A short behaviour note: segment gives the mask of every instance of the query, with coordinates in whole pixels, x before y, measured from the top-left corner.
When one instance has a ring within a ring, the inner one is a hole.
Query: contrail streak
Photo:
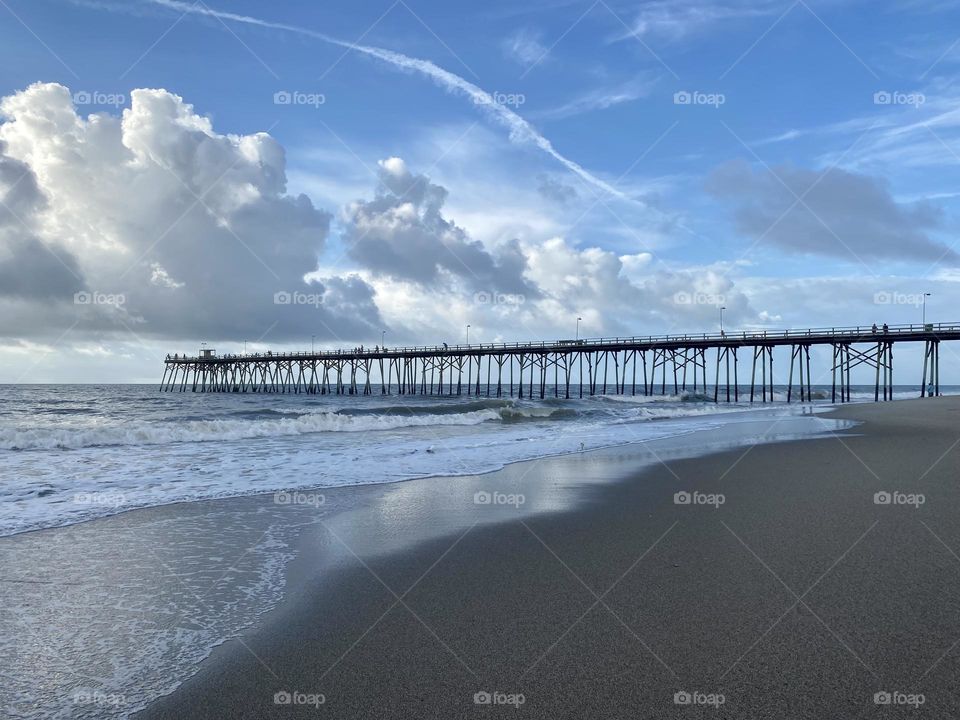
[[[147,0],[153,4],[188,14],[202,15],[265,28],[284,31],[309,37],[373,57],[405,70],[411,70],[427,76],[444,89],[466,95],[509,130],[511,140],[515,142],[531,142],[589,184],[621,199],[630,199],[621,191],[589,172],[577,163],[559,153],[548,140],[523,118],[502,104],[495,102],[490,94],[467,80],[442,68],[430,61],[416,58],[382,48],[355,44],[306,28],[213,9],[201,3],[193,4],[179,0]]]

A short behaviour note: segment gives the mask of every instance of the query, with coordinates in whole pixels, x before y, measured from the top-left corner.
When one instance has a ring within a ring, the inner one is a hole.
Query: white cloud
[[[644,39],[654,38],[670,42],[675,42],[703,32],[708,28],[720,22],[782,13],[786,8],[775,0],[653,0],[642,5],[636,15],[631,29],[632,33],[621,38],[635,36]]]
[[[526,68],[547,59],[548,48],[542,44],[540,35],[528,29],[522,29],[505,39],[502,45],[505,55]]]
[[[151,263],[152,272],[150,278],[152,284],[170,289],[175,289],[184,287],[184,283],[175,281],[166,271],[159,263]]]
[[[448,191],[423,175],[412,174],[401,158],[393,157],[380,161],[380,184],[373,200],[353,202],[345,211],[347,226],[343,240],[350,258],[376,274],[414,281],[436,290],[453,278],[476,291],[497,291],[533,295],[537,291],[524,280],[525,262],[515,242],[502,243],[493,253],[442,214]]]
[[[120,118],[106,114],[77,115],[68,88],[55,84],[36,84],[0,101],[0,198],[13,211],[0,217],[0,331],[4,336],[53,336],[73,326],[80,331],[176,337],[257,337],[271,328],[276,339],[298,334],[308,318],[334,335],[353,336],[380,322],[360,287],[341,284],[308,284],[301,278],[314,268],[328,234],[330,214],[315,208],[307,197],[286,195],[284,150],[269,134],[223,135],[179,97],[163,90],[133,90],[130,105]],[[276,308],[273,295],[279,291],[321,294],[340,310],[347,301],[354,314],[333,312],[315,305]]]
[[[556,107],[534,113],[532,117],[547,119],[561,119],[609,108],[634,101],[649,95],[655,83],[655,79],[647,76],[639,76],[622,83],[607,87],[597,87],[578,96]]]

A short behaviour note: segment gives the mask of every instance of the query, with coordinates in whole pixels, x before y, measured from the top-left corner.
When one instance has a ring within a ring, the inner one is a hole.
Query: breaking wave
[[[20,429],[16,428],[0,428],[0,448],[9,450],[62,449],[123,445],[151,445],[175,443],[240,440],[330,432],[358,432],[396,429],[406,427],[434,425],[473,425],[500,419],[499,413],[491,408],[460,413],[421,415],[358,415],[335,412],[291,413],[286,417],[250,420],[230,419],[209,419],[172,423],[132,423],[124,425],[70,429],[46,427]]]
[[[96,447],[158,445],[246,440],[325,433],[356,433],[436,426],[473,426],[485,423],[509,424],[583,420],[598,420],[616,424],[707,415],[732,411],[730,407],[684,402],[651,404],[648,399],[635,398],[631,408],[620,398],[617,410],[610,408],[609,397],[598,403],[555,402],[525,403],[508,399],[496,399],[459,402],[318,410],[303,406],[285,409],[263,408],[238,410],[212,417],[201,414],[180,414],[157,421],[134,420],[118,423],[49,424],[0,426],[0,450],[22,451],[37,450],[67,450]]]

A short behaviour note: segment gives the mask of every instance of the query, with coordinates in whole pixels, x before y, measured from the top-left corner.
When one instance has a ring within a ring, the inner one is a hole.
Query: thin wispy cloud
[[[429,78],[446,90],[463,95],[509,130],[511,139],[519,143],[530,143],[542,150],[590,185],[621,199],[630,200],[624,193],[557,151],[549,140],[541,134],[526,120],[478,86],[430,61],[412,57],[390,50],[373,46],[355,44],[306,28],[213,9],[205,5],[185,3],[178,0],[148,0],[153,4],[184,13],[217,18],[223,20],[293,33],[312,38],[375,58],[401,69],[417,72]]]
[[[640,76],[621,84],[609,87],[600,87],[580,95],[565,103],[556,107],[531,114],[537,119],[562,119],[594,111],[608,109],[615,106],[635,101],[648,95],[657,81],[649,76]]]
[[[648,38],[652,37],[666,41],[677,41],[701,32],[720,22],[747,18],[760,17],[782,12],[784,3],[767,0],[744,0],[728,2],[716,2],[712,0],[660,0],[646,3],[638,10],[631,25],[631,32],[622,34],[618,39],[626,39],[630,37]]]
[[[505,55],[525,68],[535,63],[544,61],[549,51],[547,47],[542,43],[539,35],[527,29],[523,29],[508,37],[502,44]]]

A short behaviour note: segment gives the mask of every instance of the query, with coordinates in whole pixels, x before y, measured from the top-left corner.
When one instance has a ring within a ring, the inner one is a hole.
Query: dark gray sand
[[[311,547],[332,542],[322,529],[308,538],[292,570],[299,576],[282,606],[241,638],[219,647],[195,676],[139,714],[137,718],[456,718],[463,717],[614,718],[701,717],[769,718],[960,717],[960,397],[853,406],[833,413],[864,424],[837,437],[765,445],[665,463],[618,482],[588,487],[574,510],[480,524],[462,532],[388,553],[360,551],[351,563],[312,572]],[[675,492],[701,492],[692,504],[676,504]],[[475,693],[493,693],[491,704],[476,704]],[[275,703],[275,693],[292,693],[291,703]],[[433,523],[428,509],[418,521]]]

